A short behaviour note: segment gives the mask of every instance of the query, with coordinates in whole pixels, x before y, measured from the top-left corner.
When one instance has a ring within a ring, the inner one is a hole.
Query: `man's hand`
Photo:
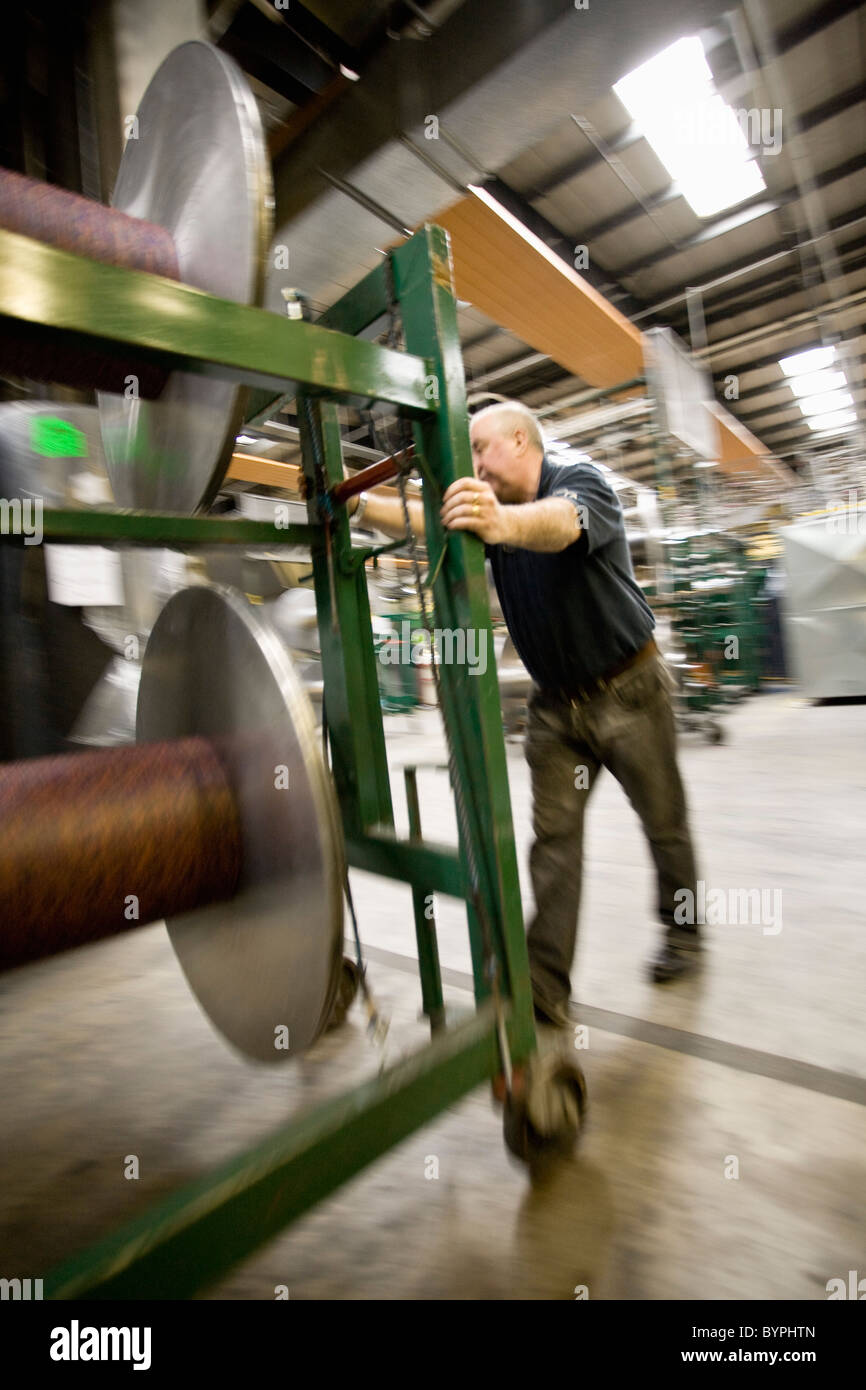
[[[444,495],[440,515],[445,530],[469,530],[487,544],[499,544],[509,541],[509,528],[506,508],[497,499],[490,485],[474,478],[459,478],[448,487]]]

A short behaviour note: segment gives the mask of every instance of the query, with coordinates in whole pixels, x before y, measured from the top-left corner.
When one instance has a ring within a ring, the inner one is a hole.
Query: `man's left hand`
[[[443,525],[447,530],[464,530],[471,531],[488,544],[499,544],[506,540],[508,532],[506,510],[499,502],[489,484],[473,477],[459,479],[450,485],[444,495],[440,514]]]

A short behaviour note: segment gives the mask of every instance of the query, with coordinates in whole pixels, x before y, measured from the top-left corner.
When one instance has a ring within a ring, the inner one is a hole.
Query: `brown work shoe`
[[[654,983],[665,983],[697,973],[702,963],[702,950],[697,942],[690,946],[675,945],[665,942],[659,949],[650,964],[650,974]]]

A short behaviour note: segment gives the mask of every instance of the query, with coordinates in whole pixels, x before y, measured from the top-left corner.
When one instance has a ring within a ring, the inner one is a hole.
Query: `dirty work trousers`
[[[606,767],[622,786],[639,817],[651,849],[658,880],[658,912],[671,945],[697,945],[697,929],[675,922],[676,905],[690,899],[674,899],[678,889],[696,893],[696,874],[684,792],[676,760],[676,731],[671,699],[672,679],[660,655],[656,654],[608,682],[604,691],[583,702],[573,702],[534,686],[529,698],[526,755],[531,772],[534,842],[529,861],[537,911],[527,935],[533,993],[540,1004],[563,1005],[569,997],[581,891],[583,821],[592,789],[602,768]]]

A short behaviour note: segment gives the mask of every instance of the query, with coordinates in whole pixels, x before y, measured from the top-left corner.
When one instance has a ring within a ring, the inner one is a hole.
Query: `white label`
[[[69,606],[97,606],[121,605],[125,602],[120,554],[103,547],[52,544],[45,544],[46,569],[49,598],[56,603]]]

